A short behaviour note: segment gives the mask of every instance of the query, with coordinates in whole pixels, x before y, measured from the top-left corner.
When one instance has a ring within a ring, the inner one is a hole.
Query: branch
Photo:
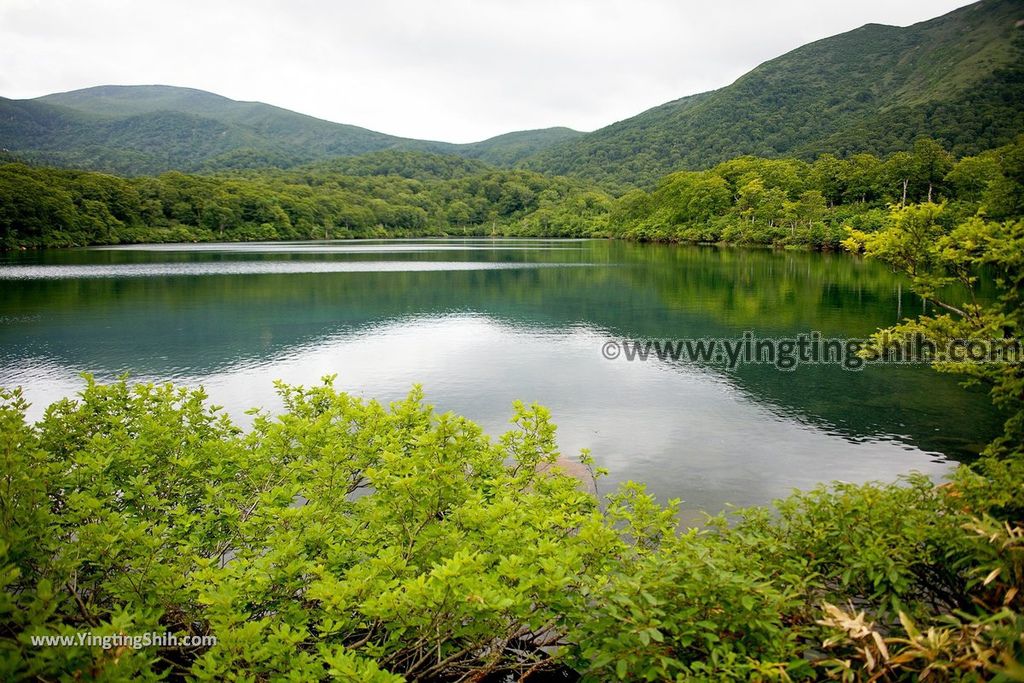
[[[934,304],[948,311],[955,313],[960,316],[964,318],[970,318],[971,316],[969,313],[959,308],[946,303],[936,299],[930,299]]]
[[[97,623],[88,610],[82,599],[77,592],[72,586],[70,582],[66,582],[65,585],[74,598],[81,613],[86,622],[96,628]]]

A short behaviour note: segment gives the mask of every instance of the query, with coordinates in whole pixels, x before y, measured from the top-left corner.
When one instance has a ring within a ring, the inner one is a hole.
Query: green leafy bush
[[[675,502],[662,507],[636,483],[611,494],[603,510],[587,488],[558,470],[553,428],[543,407],[516,405],[513,430],[493,442],[465,418],[433,413],[418,391],[387,407],[337,392],[330,386],[278,388],[286,410],[278,417],[258,413],[249,432],[239,430],[196,389],[90,382],[79,398],[56,402],[35,427],[24,423],[25,403],[17,389],[0,394],[0,670],[5,679],[105,680],[455,680],[573,670],[588,680],[817,680],[825,678],[914,677],[928,668],[983,676],[1019,667],[1024,547],[1018,501],[1024,499],[1020,464],[996,461],[938,487],[920,476],[891,485],[825,487],[781,501],[775,513],[758,507],[678,534]],[[33,635],[165,633],[216,637],[216,644],[199,647],[45,647],[31,644]]]

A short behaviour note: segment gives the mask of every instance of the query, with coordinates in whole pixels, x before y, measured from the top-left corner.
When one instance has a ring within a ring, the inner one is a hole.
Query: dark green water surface
[[[914,469],[941,477],[955,460],[971,457],[997,432],[999,420],[984,397],[923,366],[874,366],[855,373],[836,365],[802,365],[787,373],[766,364],[728,369],[716,363],[608,360],[601,354],[605,342],[627,339],[740,338],[746,330],[765,338],[817,331],[829,337],[860,337],[923,309],[904,281],[880,265],[843,255],[581,241],[481,239],[145,246],[12,254],[0,258],[0,386],[23,385],[37,419],[47,404],[80,389],[82,370],[106,380],[127,372],[135,379],[201,385],[243,425],[249,407],[279,408],[271,381],[309,384],[336,373],[338,388],[385,401],[400,398],[418,381],[436,408],[466,414],[495,435],[506,429],[513,399],[542,403],[551,409],[565,453],[587,447],[613,475],[603,488],[627,478],[646,482],[661,498],[682,497],[688,510],[763,502],[824,480],[889,480]]]

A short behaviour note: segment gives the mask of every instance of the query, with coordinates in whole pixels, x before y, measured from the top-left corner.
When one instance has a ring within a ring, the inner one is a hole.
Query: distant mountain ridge
[[[684,97],[588,134],[564,128],[512,132],[470,145],[414,140],[316,118],[259,102],[241,102],[199,90],[166,86],[101,86],[25,100],[0,99],[0,147],[31,161],[132,175],[177,170],[197,172],[266,167],[290,167],[336,157],[390,150],[451,154],[495,165],[582,177],[616,190],[651,185],[671,170],[703,168],[740,155],[813,157],[824,152],[846,155],[864,151],[883,154],[910,147],[921,134],[934,137],[957,154],[970,154],[1005,144],[1024,131],[1024,0],[983,0],[937,18],[904,28],[874,24],[809,44],[766,62],[722,89]]]
[[[173,169],[194,171],[261,166],[290,166],[338,156],[350,156],[389,149],[417,150],[458,155],[507,166],[548,146],[583,134],[565,127],[509,133],[476,143],[458,144],[402,138],[350,125],[335,123],[259,102],[242,102],[200,90],[161,85],[143,86],[101,86],[45,96],[31,100],[0,99],[0,146],[42,162],[129,174],[154,173]]]

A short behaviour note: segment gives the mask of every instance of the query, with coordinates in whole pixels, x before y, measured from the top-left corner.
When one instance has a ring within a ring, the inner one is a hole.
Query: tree
[[[928,202],[932,202],[934,189],[941,184],[953,165],[952,157],[944,148],[935,141],[929,138],[920,138],[914,143],[912,159],[913,180],[922,187],[927,186],[927,192],[923,195],[917,195],[917,199],[923,199]]]
[[[388,407],[334,390],[330,378],[310,388],[278,384],[283,414],[258,413],[245,433],[209,403],[201,389],[88,382],[80,396],[52,404],[39,424],[28,425],[21,391],[0,389],[0,673],[4,680],[286,680],[384,683],[529,677],[545,670],[558,679],[580,674],[587,680],[916,680],[939,669],[956,678],[988,678],[1019,665],[1024,573],[1021,568],[1024,461],[984,459],[984,470],[961,469],[942,487],[919,474],[889,485],[838,484],[792,495],[772,509],[754,508],[708,519],[704,528],[679,532],[677,500],[661,506],[642,484],[627,482],[600,504],[578,481],[562,473],[549,413],[540,406],[513,406],[513,430],[492,441],[471,421],[427,407],[418,388]],[[134,638],[149,633],[203,638],[198,645],[102,648],[78,641],[77,633]],[[33,646],[38,637],[67,637],[68,647]],[[581,453],[583,469],[597,476],[588,453]]]
[[[849,162],[849,172],[846,190],[844,198],[847,202],[855,202],[866,203],[875,199],[882,194],[881,179],[883,164],[875,155],[862,153],[854,155]]]
[[[448,220],[454,225],[459,226],[465,225],[469,223],[471,218],[471,211],[469,206],[463,201],[454,201],[449,207],[447,213]]]
[[[983,196],[982,201],[989,216],[1003,219],[1024,215],[1024,136],[1019,136],[1015,144],[995,150],[994,154],[998,160],[1000,173],[992,182]]]
[[[823,154],[812,164],[810,177],[811,183],[824,197],[830,207],[841,202],[848,189],[850,170],[850,164],[841,160],[830,154]]]
[[[906,206],[910,184],[914,178],[917,167],[913,157],[908,152],[896,152],[885,161],[882,170],[887,196],[898,198],[900,206]]]
[[[993,181],[1001,175],[998,160],[994,155],[987,154],[978,156],[966,157],[956,162],[943,180],[952,188],[955,196],[960,199],[973,202],[978,202]]]
[[[880,354],[895,340],[920,337],[933,343],[940,353],[934,364],[940,371],[963,375],[972,382],[986,384],[996,405],[1010,410],[1003,437],[989,447],[989,455],[1021,457],[1024,446],[1024,358],[1021,353],[1021,336],[1024,326],[1024,220],[996,222],[973,217],[950,230],[944,228],[939,218],[942,212],[941,205],[924,204],[895,209],[884,229],[873,234],[852,230],[844,244],[850,249],[885,262],[910,276],[914,291],[936,306],[943,313],[923,315],[875,334],[871,353]],[[993,277],[999,296],[987,302],[975,294],[982,271]],[[982,360],[958,357],[951,350],[976,345],[987,353]],[[967,292],[967,301],[949,301],[947,286],[954,282]]]
[[[498,210],[501,215],[508,216],[518,212],[526,210],[534,200],[535,194],[529,187],[522,183],[513,181],[503,185],[500,197],[498,201]]]
[[[819,190],[807,190],[801,194],[799,200],[791,204],[791,210],[795,224],[805,225],[809,231],[813,224],[822,220],[828,209],[824,195]]]

